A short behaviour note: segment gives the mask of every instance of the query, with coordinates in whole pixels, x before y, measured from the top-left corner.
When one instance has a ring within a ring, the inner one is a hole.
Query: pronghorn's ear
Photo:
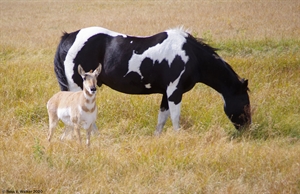
[[[97,70],[96,68],[93,73],[94,73],[96,77],[101,73],[101,71],[102,67],[101,62],[98,67],[97,66]]]
[[[83,78],[85,76],[85,72],[81,66],[82,65],[78,65],[78,72]]]

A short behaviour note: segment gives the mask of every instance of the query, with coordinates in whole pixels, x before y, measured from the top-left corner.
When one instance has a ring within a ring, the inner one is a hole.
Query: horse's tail
[[[54,59],[54,70],[60,87],[61,91],[67,91],[69,90],[68,85],[67,76],[66,78],[64,64],[64,60],[63,58],[65,57],[68,50],[69,49],[63,48],[65,47],[63,43],[68,38],[69,34],[65,32],[62,37],[57,49]]]

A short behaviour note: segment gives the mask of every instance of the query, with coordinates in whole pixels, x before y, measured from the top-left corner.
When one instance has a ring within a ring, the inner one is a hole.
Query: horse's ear
[[[246,87],[248,87],[248,80],[247,79],[243,81],[245,82],[242,84]]]
[[[248,80],[247,79],[243,79],[242,82],[242,87],[244,90],[248,90]]]
[[[97,78],[100,73],[101,73],[102,67],[101,62],[98,67],[97,66],[97,70],[96,68],[93,73],[94,73]]]
[[[83,78],[85,74],[85,72],[79,63],[78,68],[78,72]]]

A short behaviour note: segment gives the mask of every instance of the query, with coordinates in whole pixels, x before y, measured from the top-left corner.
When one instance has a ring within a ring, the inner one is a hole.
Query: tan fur
[[[96,118],[97,114],[97,108],[95,99],[96,95],[96,91],[91,90],[96,89],[97,77],[101,71],[101,63],[95,71],[85,72],[79,64],[78,69],[78,73],[82,76],[83,80],[83,91],[73,92],[62,91],[57,93],[48,101],[47,106],[49,118],[49,130],[48,141],[50,142],[56,126],[59,120],[62,120],[66,126],[66,128],[73,128],[77,134],[79,142],[81,144],[80,127],[86,129],[87,139],[87,145],[90,146],[90,136],[92,129],[95,125]]]

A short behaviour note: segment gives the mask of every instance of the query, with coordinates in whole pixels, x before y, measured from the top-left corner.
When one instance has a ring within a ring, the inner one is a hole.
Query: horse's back
[[[185,50],[189,34],[182,29],[178,28],[172,29],[146,37],[130,36],[115,32],[99,27],[88,27],[75,32],[63,34],[56,56],[59,62],[55,62],[56,73],[62,90],[70,90],[77,88],[82,88],[81,82],[81,78],[75,70],[80,63],[84,69],[88,71],[97,67],[99,63],[103,64],[103,71],[98,78],[98,85],[104,84],[120,92],[131,94],[140,94],[163,93],[168,85],[176,80],[182,71],[191,72],[194,70],[188,70],[190,61],[190,50]]]

